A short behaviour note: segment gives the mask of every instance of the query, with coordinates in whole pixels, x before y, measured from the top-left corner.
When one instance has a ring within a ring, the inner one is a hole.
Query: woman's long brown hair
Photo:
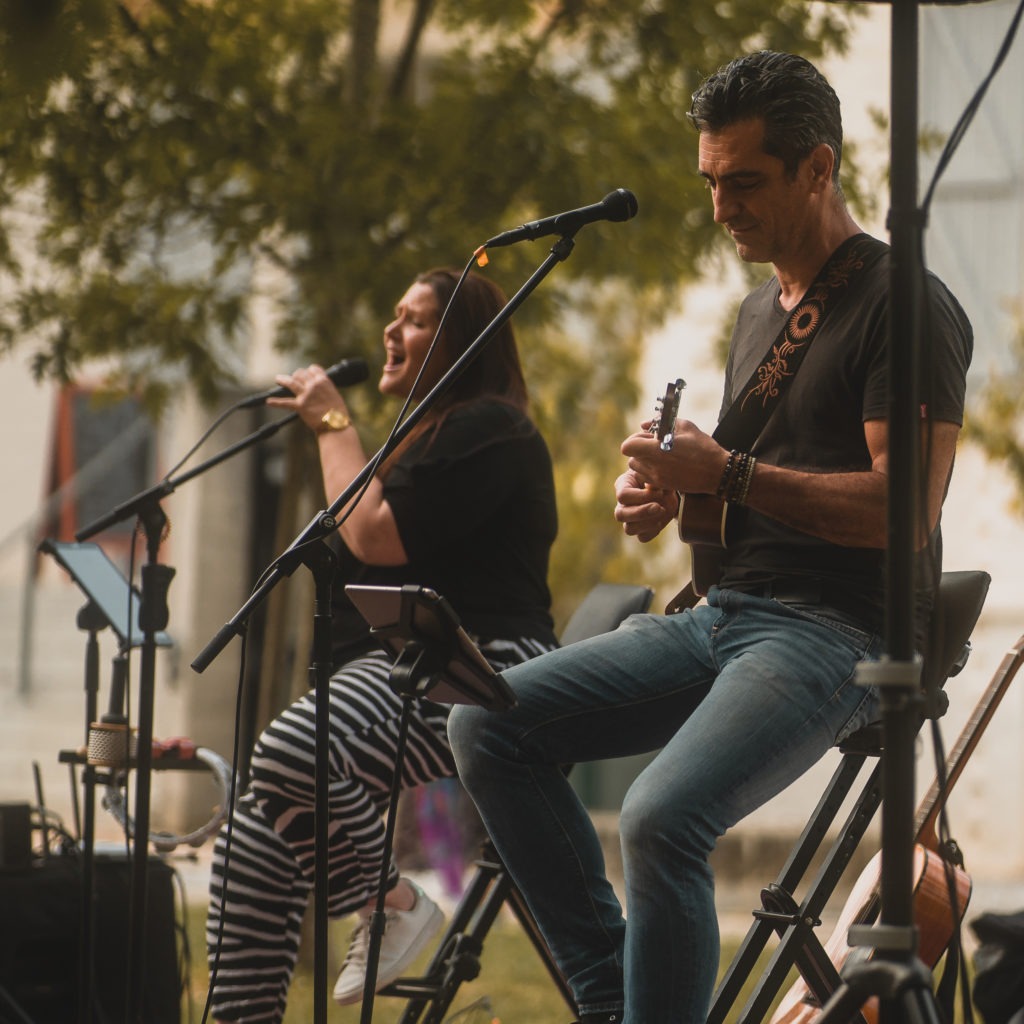
[[[524,412],[528,405],[528,393],[519,358],[515,336],[510,322],[506,321],[440,396],[431,410],[398,446],[389,461],[428,431],[435,432],[455,408],[484,396],[506,402]],[[475,272],[469,272],[448,313],[433,359],[439,360],[446,372],[470,346],[508,302],[501,288],[491,280]],[[438,316],[442,315],[453,295],[462,272],[454,268],[440,267],[420,273],[414,281],[430,286],[437,302]]]
[[[438,408],[446,408],[484,395],[498,397],[522,409],[527,407],[527,390],[520,363],[513,328],[507,320],[494,334],[474,359],[451,385],[438,403]],[[439,344],[439,355],[447,371],[508,302],[501,288],[491,280],[473,271],[467,276],[448,314]],[[448,306],[461,274],[452,268],[436,268],[418,275],[416,282],[428,284],[437,299],[439,315]]]

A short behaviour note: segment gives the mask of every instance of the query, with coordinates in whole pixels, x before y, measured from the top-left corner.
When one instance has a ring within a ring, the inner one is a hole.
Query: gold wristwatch
[[[352,419],[339,408],[332,408],[323,415],[316,431],[318,435],[326,432],[341,431],[352,425]]]

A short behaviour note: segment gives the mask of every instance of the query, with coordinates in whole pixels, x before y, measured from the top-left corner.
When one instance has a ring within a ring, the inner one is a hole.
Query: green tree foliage
[[[71,380],[85,363],[109,366],[112,384],[142,392],[157,412],[184,380],[209,402],[238,374],[257,294],[269,302],[279,348],[299,359],[362,355],[380,362],[380,325],[414,273],[434,263],[464,265],[486,237],[526,220],[596,201],[616,186],[636,192],[640,214],[627,224],[587,226],[573,250],[515,316],[537,412],[559,464],[563,529],[556,566],[583,589],[623,552],[610,512],[611,482],[622,466],[617,446],[654,396],[639,396],[635,378],[645,332],[670,312],[681,285],[697,277],[720,238],[695,169],[696,139],[685,118],[690,94],[703,75],[743,51],[766,46],[819,55],[843,46],[848,10],[785,0],[551,0],[7,0],[0,29],[0,274],[0,347],[28,349],[38,376]],[[550,248],[538,242],[493,251],[488,271],[511,293],[528,277]]]
[[[1017,329],[1009,354],[1008,364],[990,372],[982,390],[970,406],[964,423],[963,436],[965,440],[977,443],[990,461],[997,462],[1008,472],[1015,487],[1015,506],[1017,511],[1024,511],[1024,438],[1021,425],[1024,421],[1024,320],[1024,306],[1015,313]]]

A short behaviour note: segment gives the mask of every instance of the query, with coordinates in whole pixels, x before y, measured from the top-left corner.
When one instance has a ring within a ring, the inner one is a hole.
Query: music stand
[[[100,546],[92,542],[74,543],[46,539],[39,544],[40,551],[51,555],[69,574],[82,591],[97,605],[124,648],[140,646],[143,642],[144,631],[140,621],[141,594],[123,575]],[[156,634],[156,646],[170,646],[173,642],[166,632],[158,630]]]
[[[346,585],[345,592],[371,627],[370,633],[396,658],[388,683],[403,702],[385,830],[384,847],[376,903],[369,920],[369,940],[361,1019],[362,1024],[370,1024],[372,1012],[380,950],[386,919],[384,909],[409,719],[413,699],[430,695],[432,700],[444,703],[477,704],[489,710],[508,710],[516,705],[515,695],[502,676],[493,669],[462,627],[459,618],[447,601],[430,588],[414,585],[397,587]]]

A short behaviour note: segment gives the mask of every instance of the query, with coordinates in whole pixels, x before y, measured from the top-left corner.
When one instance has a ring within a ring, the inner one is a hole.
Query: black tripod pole
[[[415,641],[409,641],[393,666],[389,680],[390,686],[402,699],[402,708],[395,748],[395,755],[385,827],[384,845],[375,905],[369,919],[366,973],[360,1019],[360,1024],[371,1024],[373,1012],[381,945],[386,927],[385,901],[396,827],[398,802],[402,786],[402,776],[413,700],[425,694],[448,660],[448,653],[438,657],[438,652]]]
[[[877,958],[855,962],[823,1010],[819,1024],[851,1020],[869,996],[878,996],[881,1024],[907,1021],[938,1024],[939,1016],[931,988],[931,976],[917,956],[913,876],[914,851],[915,743],[921,717],[920,665],[915,656],[915,552],[923,515],[920,498],[919,309],[923,288],[922,247],[923,215],[917,203],[918,0],[892,0],[891,47],[891,257],[888,336],[888,471],[889,475],[885,638],[883,660],[861,666],[857,681],[879,687],[883,723],[880,912],[878,924],[854,925],[849,931],[849,945],[873,948]]]
[[[329,746],[331,653],[332,649],[332,621],[331,606],[336,557],[325,543],[316,543],[309,546],[304,559],[314,578],[315,597],[314,614],[312,681],[316,696],[315,741],[314,846],[317,853],[314,864],[314,891],[317,908],[326,907],[329,882],[329,857],[320,853],[328,849],[330,751]],[[325,909],[314,915],[314,1016],[317,1021],[327,1019],[328,977],[328,917]]]
[[[398,801],[401,789],[401,778],[413,698],[406,693],[402,698],[403,702],[395,750],[395,762],[385,827],[384,847],[376,902],[368,923],[368,941],[365,983],[360,1015],[360,1024],[368,1024],[372,1021],[381,946],[386,926],[386,916],[385,903],[389,868],[396,826]]]
[[[82,847],[81,924],[79,952],[79,1024],[91,1024],[94,994],[94,945],[95,933],[93,909],[93,888],[96,768],[87,761],[83,768],[84,813],[81,839]],[[88,745],[91,725],[97,718],[99,678],[99,653],[98,632],[108,626],[108,619],[93,601],[91,601],[78,612],[77,625],[88,632],[85,663],[85,731],[84,742]]]
[[[141,570],[141,599],[139,609],[139,622],[143,632],[140,658],[134,831],[132,853],[127,1011],[127,1024],[145,1024],[143,1002],[145,973],[150,803],[150,789],[155,692],[157,633],[163,630],[168,623],[167,592],[175,570],[158,562],[158,553],[166,520],[158,502],[152,502],[139,514],[146,535],[147,559]]]
[[[921,296],[921,214],[917,202],[918,0],[893,0],[892,11],[891,76],[891,238],[888,429],[889,493],[885,648],[891,673],[881,688],[883,718],[881,924],[884,929],[897,929],[908,937],[906,944],[897,939],[892,955],[907,961],[916,954],[916,941],[911,944],[910,933],[913,928],[913,828],[915,789],[915,741],[920,720],[920,665],[915,660],[915,554],[922,513],[920,506],[919,307]]]

